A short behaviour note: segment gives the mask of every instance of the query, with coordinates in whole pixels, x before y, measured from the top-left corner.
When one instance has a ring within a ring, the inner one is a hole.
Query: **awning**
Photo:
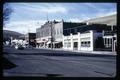
[[[57,43],[61,43],[59,42],[55,41],[57,42],[52,42],[56,44]]]
[[[49,41],[45,44],[50,44],[52,42],[50,41]]]
[[[53,42],[53,44],[56,44],[61,42]],[[48,41],[47,44],[51,44],[51,41]]]
[[[12,40],[12,42],[18,42],[18,40],[14,39],[16,40]]]
[[[37,43],[42,43],[47,41],[37,41]]]

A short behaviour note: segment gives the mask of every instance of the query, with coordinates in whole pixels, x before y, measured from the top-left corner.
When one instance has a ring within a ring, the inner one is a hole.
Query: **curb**
[[[43,48],[36,48],[34,49],[38,49],[51,50],[59,51],[72,52],[84,54],[90,54],[95,55],[93,54],[97,55],[115,55],[116,56],[117,55],[116,52],[112,52],[104,51],[92,51],[94,52],[90,51],[89,52],[87,51],[77,51],[69,50],[59,49],[55,49]],[[101,54],[101,53],[102,53],[103,54]]]
[[[116,57],[116,55],[112,55],[100,54],[95,54],[85,53],[81,53],[79,54],[75,52],[73,53],[74,52],[70,53],[64,53],[56,52],[58,53],[53,52],[55,53],[10,53],[10,54],[21,55],[38,55],[51,56],[77,56],[75,57],[79,56],[92,57]],[[4,52],[4,54],[9,54],[8,52]]]

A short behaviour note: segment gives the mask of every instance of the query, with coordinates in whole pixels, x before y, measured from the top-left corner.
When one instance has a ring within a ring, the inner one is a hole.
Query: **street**
[[[4,57],[6,58],[16,65],[16,66],[10,69],[4,69],[3,71],[4,76],[37,76],[46,77],[50,76],[67,77],[115,77],[116,75],[116,56],[85,56],[75,55],[77,56],[71,55],[67,55],[69,56],[64,55],[60,56],[61,55],[56,55],[54,56],[49,54],[69,54],[71,52],[63,51],[46,50],[44,49],[33,49],[17,50],[13,48],[9,47],[4,47],[3,51],[4,53]],[[80,53],[74,53],[77,54],[82,54]],[[48,54],[50,55],[44,55],[44,54]],[[73,53],[72,51],[71,54]]]

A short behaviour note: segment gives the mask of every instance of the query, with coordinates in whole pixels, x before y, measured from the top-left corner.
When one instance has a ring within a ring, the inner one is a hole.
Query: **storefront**
[[[117,42],[117,38],[116,34],[112,35],[105,35],[103,36],[105,49],[109,51],[116,51]]]
[[[97,32],[93,30],[88,30],[90,31],[87,31],[83,33],[79,33],[79,32],[75,35],[70,34],[69,36],[63,36],[63,48],[66,49],[71,50],[75,50],[90,51],[94,51],[95,47],[94,45],[95,43],[95,39],[96,41],[97,37],[101,37],[102,35],[102,33],[101,32]]]

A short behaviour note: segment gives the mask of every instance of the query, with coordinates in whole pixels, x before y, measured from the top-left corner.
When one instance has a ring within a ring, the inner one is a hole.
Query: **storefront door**
[[[72,45],[74,45],[73,49],[76,50],[78,50],[78,42],[74,42],[74,44]]]

